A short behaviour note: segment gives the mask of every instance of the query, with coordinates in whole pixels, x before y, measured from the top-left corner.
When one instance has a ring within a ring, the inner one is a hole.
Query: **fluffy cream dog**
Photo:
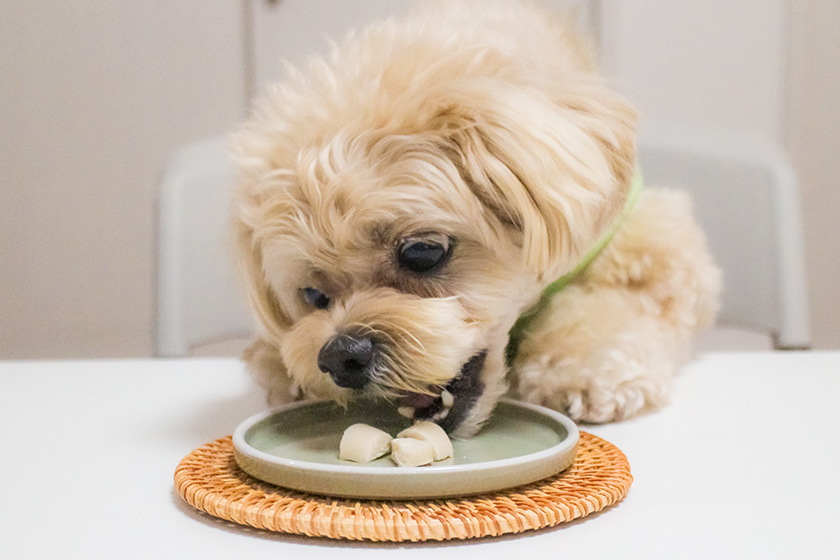
[[[581,421],[607,423],[664,403],[673,377],[696,331],[714,323],[719,279],[684,195],[646,188],[630,210],[635,167],[635,112],[595,75],[592,53],[568,24],[528,4],[484,2],[429,6],[404,21],[378,23],[338,46],[327,60],[318,59],[270,92],[235,139],[235,156],[240,172],[235,225],[242,268],[260,333],[246,358],[274,404],[310,395],[343,401],[361,396],[383,399],[409,417],[433,419],[457,436],[474,434],[505,393],[558,409]],[[543,295],[548,286],[594,256],[558,293]],[[620,221],[620,228],[602,251],[594,249]],[[509,345],[511,328],[524,313],[531,319],[515,329],[515,344]]]

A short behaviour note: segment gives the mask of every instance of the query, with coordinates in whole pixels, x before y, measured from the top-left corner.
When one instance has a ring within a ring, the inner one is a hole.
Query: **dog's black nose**
[[[373,342],[368,338],[351,336],[347,334],[339,334],[328,341],[321,349],[318,356],[318,365],[320,370],[329,374],[335,383],[341,387],[356,389],[361,389],[369,380],[374,353]]]

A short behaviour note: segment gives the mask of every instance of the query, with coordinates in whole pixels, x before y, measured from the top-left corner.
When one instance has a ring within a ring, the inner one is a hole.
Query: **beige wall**
[[[817,348],[840,348],[840,290],[837,283],[840,278],[840,144],[840,2],[819,0],[803,0],[790,2],[790,78],[788,82],[787,144],[802,187],[807,266],[810,283],[812,330]]]
[[[151,354],[153,204],[157,178],[169,151],[188,141],[228,129],[241,118],[244,103],[239,3],[226,0],[145,0],[134,2],[71,0],[60,2],[0,2],[0,247],[0,358],[142,356]]]

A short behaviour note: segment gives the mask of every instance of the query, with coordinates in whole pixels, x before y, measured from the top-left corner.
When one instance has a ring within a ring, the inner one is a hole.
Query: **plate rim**
[[[508,398],[503,398],[498,401],[510,406],[524,408],[548,417],[563,426],[568,436],[558,443],[538,451],[508,458],[466,464],[446,465],[430,465],[418,467],[399,467],[389,468],[380,466],[374,467],[354,463],[342,464],[333,464],[294,459],[268,453],[251,446],[245,439],[245,435],[249,429],[261,421],[277,414],[303,407],[330,404],[334,402],[327,399],[313,399],[293,402],[258,413],[246,419],[238,425],[232,436],[235,451],[251,458],[280,467],[311,471],[323,474],[351,474],[391,478],[409,475],[428,477],[447,473],[466,472],[481,472],[489,470],[511,468],[520,465],[535,462],[568,452],[577,445],[580,436],[578,427],[570,418],[556,411],[543,406]]]

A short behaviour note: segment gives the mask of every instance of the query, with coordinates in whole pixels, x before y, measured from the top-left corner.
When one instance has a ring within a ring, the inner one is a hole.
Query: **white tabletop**
[[[5,558],[295,558],[323,558],[330,552],[344,558],[383,558],[399,550],[400,558],[522,557],[571,558],[834,558],[840,549],[840,437],[840,352],[707,353],[686,366],[678,379],[671,406],[625,423],[583,428],[614,443],[628,455],[635,481],[626,499],[601,513],[560,527],[497,538],[430,544],[364,544],[282,535],[247,529],[194,511],[173,490],[172,476],[181,458],[203,443],[231,433],[239,422],[262,408],[262,398],[235,360],[0,362],[0,422],[4,435],[0,455],[0,550]]]

